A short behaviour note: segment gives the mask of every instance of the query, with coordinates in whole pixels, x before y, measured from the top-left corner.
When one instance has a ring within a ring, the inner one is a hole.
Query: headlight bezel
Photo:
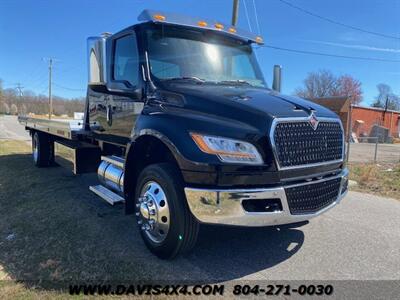
[[[261,155],[256,146],[249,142],[232,138],[191,132],[190,135],[197,146],[202,152],[213,155],[216,155],[220,161],[224,163],[235,164],[258,165],[263,165],[264,163],[263,159]]]

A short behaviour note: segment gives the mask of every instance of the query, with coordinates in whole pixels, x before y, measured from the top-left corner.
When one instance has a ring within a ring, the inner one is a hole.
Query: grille
[[[319,182],[314,184],[303,185],[287,188],[285,190],[288,203],[291,214],[305,214],[314,213],[328,206],[332,203],[338,198],[341,181],[341,178],[337,178],[331,180]]]
[[[331,122],[323,121],[319,122],[317,129],[315,131],[307,120],[299,122],[282,122],[277,124],[273,134],[278,162],[281,168],[287,168],[310,164],[324,163],[342,159],[343,139],[343,134],[341,126],[339,122]]]

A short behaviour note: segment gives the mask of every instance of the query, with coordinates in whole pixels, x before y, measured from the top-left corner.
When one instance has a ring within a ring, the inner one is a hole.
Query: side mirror
[[[272,88],[274,91],[281,92],[281,79],[282,67],[279,65],[274,65],[273,72],[273,81]]]

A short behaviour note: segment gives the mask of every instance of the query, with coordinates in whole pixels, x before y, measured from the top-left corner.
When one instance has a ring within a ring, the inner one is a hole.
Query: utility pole
[[[238,17],[239,5],[239,0],[233,0],[233,4],[232,21],[232,26],[236,26]]]
[[[390,96],[386,95],[385,107],[382,115],[382,126],[384,126],[386,111],[387,113],[389,102],[389,97]]]
[[[49,74],[48,98],[49,98],[49,118],[50,120],[53,112],[52,93],[52,73],[53,63],[54,59],[52,58],[45,58],[42,60],[47,60],[49,64],[48,66]]]
[[[52,114],[53,110],[52,105],[52,67],[53,61],[51,57],[49,60],[49,119],[51,119]]]

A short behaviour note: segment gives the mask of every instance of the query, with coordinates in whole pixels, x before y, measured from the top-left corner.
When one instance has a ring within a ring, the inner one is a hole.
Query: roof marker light
[[[230,27],[229,30],[230,33],[236,33],[237,31],[234,27]]]
[[[165,16],[158,14],[156,14],[152,17],[156,20],[161,21],[165,21],[166,17],[165,19]]]
[[[198,25],[202,27],[205,27],[209,24],[208,23],[204,21],[200,21],[199,20]]]
[[[256,42],[259,44],[262,44],[263,42],[263,38],[261,36],[257,36],[256,38]]]
[[[216,23],[215,26],[216,29],[220,30],[224,29],[224,25],[220,23]]]

